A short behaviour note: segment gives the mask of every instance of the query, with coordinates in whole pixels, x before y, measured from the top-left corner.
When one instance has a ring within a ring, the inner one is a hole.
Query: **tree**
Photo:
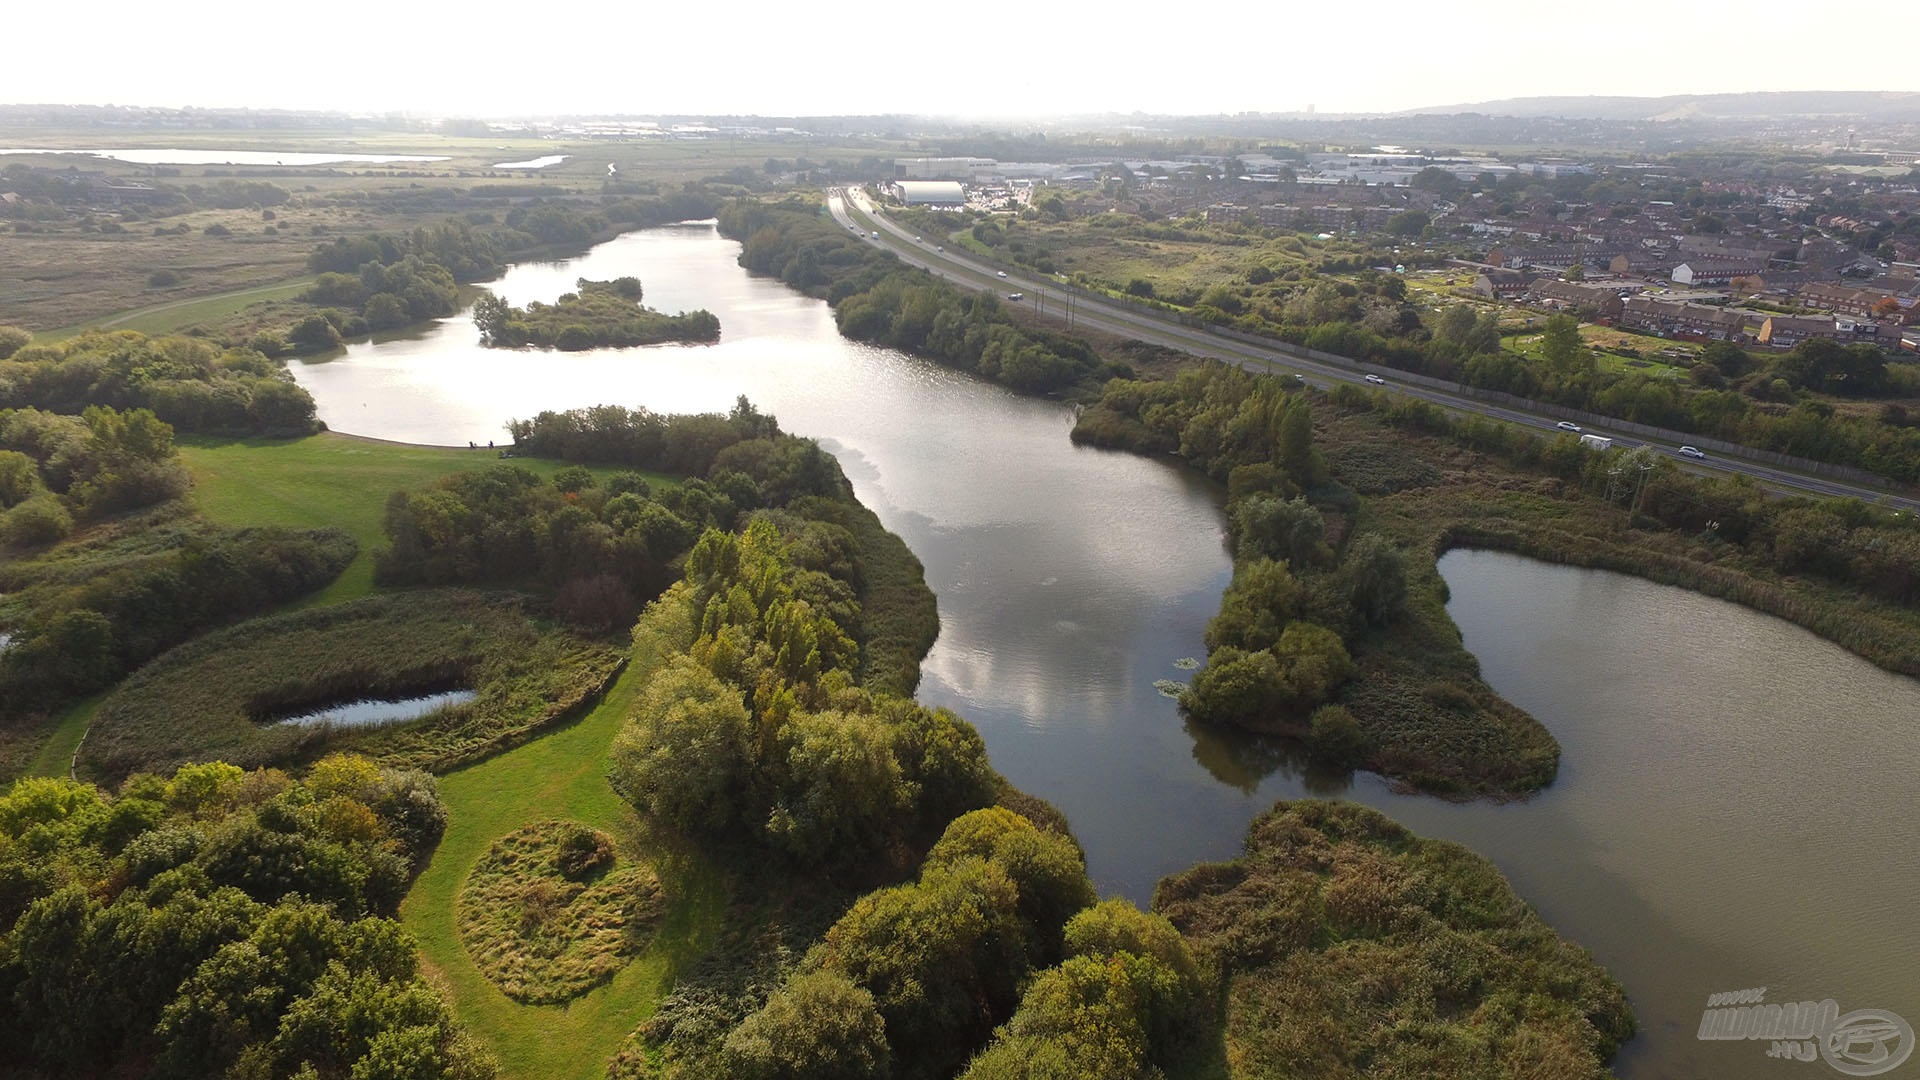
[[[899,764],[891,749],[891,733],[873,716],[831,712],[793,715],[781,729],[779,740],[785,759],[787,781],[769,819],[768,829],[775,841],[797,859],[812,863],[837,862],[869,854],[885,834],[888,823],[912,805]]]
[[[1387,220],[1386,231],[1392,235],[1407,238],[1417,238],[1431,223],[1431,217],[1423,211],[1409,210],[1394,215]]]
[[[292,347],[301,352],[319,352],[339,346],[342,341],[340,333],[328,319],[318,314],[304,317],[288,331],[287,340]]]
[[[796,976],[773,994],[759,1011],[747,1017],[724,1041],[724,1055],[735,1076],[745,1080],[878,1080],[890,1075],[891,1054],[873,994],[835,971],[816,971]]]
[[[1416,174],[1409,183],[1415,189],[1429,192],[1450,199],[1458,195],[1463,187],[1461,181],[1451,172],[1437,166],[1428,166]]]
[[[0,360],[10,358],[33,339],[31,333],[17,326],[0,324]]]
[[[1382,626],[1394,620],[1404,609],[1407,591],[1406,561],[1402,552],[1380,533],[1370,532],[1361,536],[1350,544],[1340,571],[1347,584],[1354,610],[1369,623]]]
[[[1300,496],[1287,501],[1262,493],[1243,498],[1232,510],[1231,530],[1238,558],[1245,560],[1262,558],[1286,561],[1302,569],[1326,561],[1330,554],[1325,544],[1325,522],[1320,512]]]
[[[1578,323],[1571,315],[1557,314],[1547,319],[1542,339],[1542,354],[1549,368],[1557,373],[1569,373],[1591,366],[1591,359],[1579,335]]]
[[[644,813],[691,836],[724,836],[750,808],[745,797],[755,759],[755,731],[738,693],[696,661],[682,653],[650,681],[639,705],[613,744],[611,777],[615,790]]]

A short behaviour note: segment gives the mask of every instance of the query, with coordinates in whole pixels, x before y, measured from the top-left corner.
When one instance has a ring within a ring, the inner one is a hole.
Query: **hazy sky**
[[[76,8],[44,3],[15,3],[0,21],[10,45],[0,53],[0,101],[319,108],[489,116],[587,112],[806,115],[903,112],[977,116],[1030,116],[1076,112],[1376,111],[1546,94],[1658,94],[1776,90],[1920,90],[1911,50],[1912,0],[1747,1],[1600,0],[1589,3],[1239,2],[1198,5],[1129,2],[774,4],[759,1],[426,5],[414,0],[331,0],[322,4],[275,5],[211,0],[169,10],[127,0],[102,0]]]

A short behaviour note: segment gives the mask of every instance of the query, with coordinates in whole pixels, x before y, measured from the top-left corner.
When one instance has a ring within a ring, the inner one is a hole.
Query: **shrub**
[[[611,865],[615,856],[612,838],[600,831],[584,827],[578,827],[569,832],[560,843],[556,856],[556,867],[564,877],[576,881],[585,880],[599,870]]]
[[[56,497],[44,493],[27,499],[0,515],[0,542],[10,546],[35,547],[52,543],[63,538],[71,532],[73,525],[72,516]]]

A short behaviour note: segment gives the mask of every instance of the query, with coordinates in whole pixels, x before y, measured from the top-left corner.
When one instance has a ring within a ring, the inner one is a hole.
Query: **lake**
[[[0,156],[64,154],[101,157],[130,163],[148,165],[232,165],[300,167],[344,163],[388,164],[393,163],[420,163],[450,160],[445,156],[355,154],[351,153],[203,149],[153,148],[85,149],[0,148]]]
[[[920,556],[940,604],[942,635],[924,664],[920,700],[953,708],[978,726],[999,770],[1069,815],[1101,891],[1146,902],[1158,877],[1201,861],[1233,856],[1249,819],[1281,797],[1341,796],[1375,805],[1421,834],[1456,840],[1492,858],[1559,931],[1591,949],[1629,988],[1643,1029],[1617,1064],[1633,1080],[1753,1075],[1763,1069],[1765,1043],[1705,1043],[1694,1037],[1708,993],[1769,986],[1769,1001],[1835,998],[1843,1011],[1880,1007],[1920,1021],[1920,993],[1906,974],[1920,956],[1920,931],[1907,918],[1920,878],[1908,841],[1920,801],[1912,780],[1920,683],[1887,674],[1791,625],[1726,603],[1636,579],[1475,551],[1444,557],[1453,615],[1493,687],[1546,722],[1565,747],[1558,782],[1527,802],[1455,804],[1393,793],[1378,777],[1304,774],[1282,745],[1190,729],[1153,681],[1188,677],[1175,661],[1204,655],[1200,636],[1230,575],[1219,489],[1172,462],[1072,446],[1068,407],[1027,398],[913,358],[840,339],[826,305],[738,269],[737,246],[703,223],[631,233],[567,262],[514,266],[494,288],[514,304],[554,299],[581,278],[641,277],[650,307],[713,310],[723,325],[719,344],[553,353],[484,350],[465,315],[392,340],[357,343],[327,362],[293,364],[330,426],[349,433],[449,446],[504,438],[507,419],[605,402],[669,412],[725,411],[742,392],[791,431],[817,438],[838,457],[861,499]]]

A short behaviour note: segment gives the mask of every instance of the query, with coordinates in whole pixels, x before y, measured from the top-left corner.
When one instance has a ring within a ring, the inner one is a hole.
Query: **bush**
[[[31,333],[16,326],[0,324],[0,360],[10,358],[33,339]]]
[[[1314,754],[1331,765],[1347,768],[1357,767],[1364,760],[1367,748],[1367,741],[1356,719],[1346,708],[1338,705],[1327,705],[1315,710],[1311,717],[1308,744]]]
[[[835,971],[820,971],[797,976],[770,997],[765,1006],[742,1022],[724,1041],[724,1055],[734,1075],[742,1080],[879,1080],[890,1075],[891,1056],[883,1023],[873,995]]]
[[[612,838],[603,832],[585,827],[576,827],[563,838],[556,854],[556,867],[563,876],[574,881],[583,881],[597,871],[612,864],[615,854]]]
[[[73,525],[72,517],[58,499],[51,495],[43,493],[22,502],[0,515],[0,542],[10,546],[35,547],[52,543],[65,537],[71,532]]]
[[[163,288],[179,284],[183,279],[182,275],[174,270],[166,269],[160,269],[149,274],[147,281],[148,287]]]

